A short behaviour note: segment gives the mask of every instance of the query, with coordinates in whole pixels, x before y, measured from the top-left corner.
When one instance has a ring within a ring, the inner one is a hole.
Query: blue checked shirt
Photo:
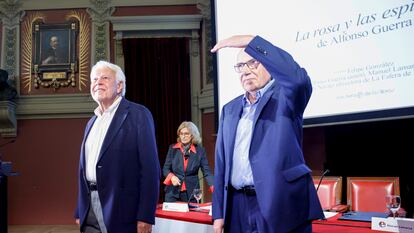
[[[260,102],[261,98],[273,83],[275,79],[271,79],[263,88],[256,92],[256,103],[250,103],[247,91],[242,99],[243,111],[242,115],[238,123],[233,154],[233,163],[231,177],[231,183],[234,188],[239,189],[245,186],[250,185],[254,185],[251,167],[249,160],[249,153],[253,130],[253,122],[255,113],[259,102]]]

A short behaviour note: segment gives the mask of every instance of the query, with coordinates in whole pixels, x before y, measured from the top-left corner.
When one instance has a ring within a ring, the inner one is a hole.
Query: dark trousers
[[[90,192],[89,197],[89,203],[90,203],[87,215],[85,220],[82,226],[81,227],[81,232],[86,233],[109,233],[105,226],[103,222],[102,209],[100,202],[98,192],[96,191],[96,185],[94,190]]]
[[[228,206],[226,215],[226,219],[224,233],[262,233],[277,232],[277,229],[272,229],[272,226],[268,225],[260,212],[259,206],[257,200],[256,195],[248,195],[242,192],[238,192],[231,188],[229,193]],[[289,233],[312,233],[312,225],[310,221],[302,224]]]
[[[91,207],[90,207],[88,211],[88,213],[84,223],[82,227],[81,228],[81,232],[84,233],[101,233],[100,227],[99,226],[98,221]]]

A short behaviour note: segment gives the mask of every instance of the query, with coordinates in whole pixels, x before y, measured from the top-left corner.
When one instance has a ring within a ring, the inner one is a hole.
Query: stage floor
[[[8,228],[8,233],[79,233],[79,229],[77,225],[9,225]]]

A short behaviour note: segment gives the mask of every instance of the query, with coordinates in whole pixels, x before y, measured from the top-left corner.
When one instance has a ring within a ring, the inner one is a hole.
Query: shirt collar
[[[259,89],[256,93],[256,100],[257,98],[256,104],[264,94],[271,86],[274,82],[275,81],[272,77],[271,79],[263,88]],[[251,102],[248,99],[248,92],[245,92],[245,93],[242,99],[243,105],[244,107],[245,105],[246,104]]]
[[[101,116],[105,113],[107,113],[112,114],[115,110],[116,112],[116,110],[119,105],[122,98],[123,97],[118,97],[111,105],[110,107],[103,112],[101,110],[99,106],[94,110],[95,115],[97,116]]]

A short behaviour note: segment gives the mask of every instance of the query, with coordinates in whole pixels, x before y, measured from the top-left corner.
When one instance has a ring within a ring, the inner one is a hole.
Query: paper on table
[[[208,205],[206,206],[200,206],[200,209],[207,210],[208,210],[208,213],[211,217],[212,215],[212,205]]]
[[[164,202],[162,205],[162,210],[170,211],[185,212],[189,212],[189,208],[187,203],[175,202]]]
[[[200,206],[200,209],[210,210],[212,207],[211,205],[207,206]]]
[[[329,212],[325,211],[323,212],[326,219],[330,218],[338,214],[338,212]]]

